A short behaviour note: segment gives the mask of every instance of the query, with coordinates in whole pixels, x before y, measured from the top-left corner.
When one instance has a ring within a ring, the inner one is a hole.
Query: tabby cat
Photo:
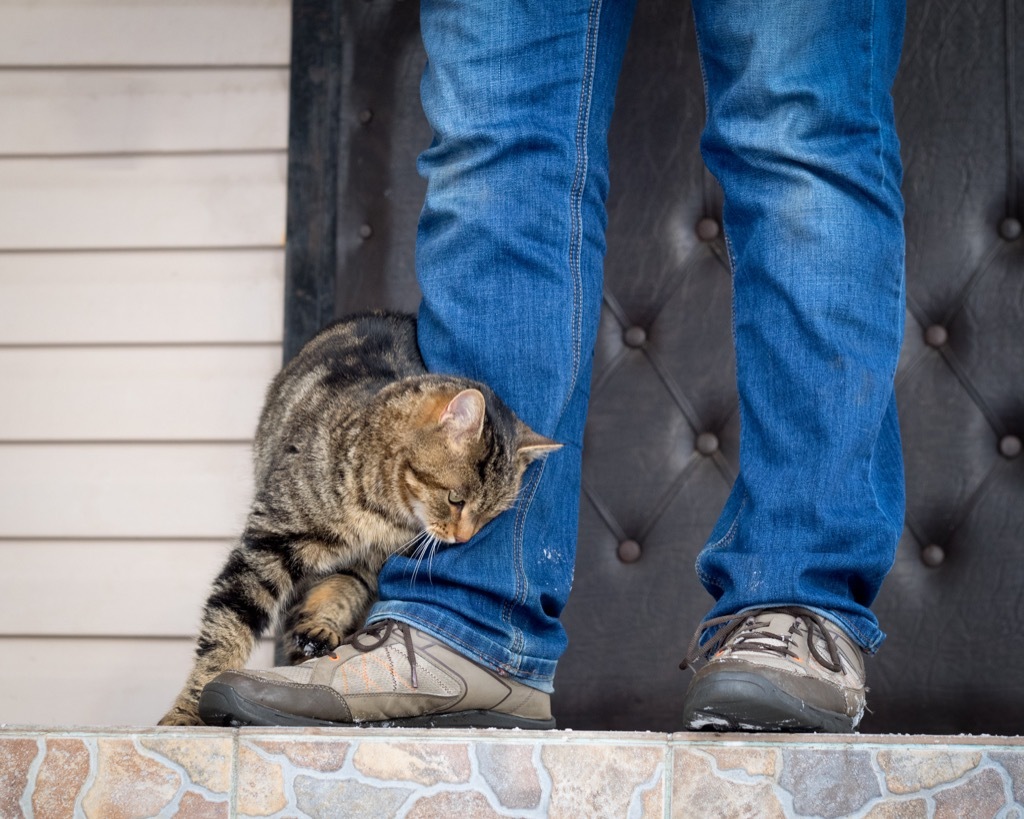
[[[255,496],[243,534],[214,583],[203,612],[193,668],[172,709],[160,720],[163,725],[200,725],[197,706],[202,688],[220,672],[245,666],[255,641],[287,607],[284,619],[286,646],[292,663],[329,652],[360,625],[376,594],[377,574],[387,557],[404,550],[422,559],[440,544],[462,543],[515,501],[526,466],[560,446],[530,429],[484,384],[461,378],[427,373],[417,348],[415,320],[410,316],[378,312],[338,321],[314,337],[274,380],[269,389],[255,439]]]

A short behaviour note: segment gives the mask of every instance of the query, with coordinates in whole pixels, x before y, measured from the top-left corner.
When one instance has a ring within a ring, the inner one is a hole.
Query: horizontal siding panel
[[[0,160],[0,249],[50,249],[284,246],[286,188],[286,154],[270,154],[91,157]]]
[[[0,404],[0,441],[161,440],[247,440],[253,437],[267,386],[281,366],[281,345],[249,347],[55,348],[0,348],[0,381],[4,386],[5,398]]]
[[[214,577],[222,569],[231,541],[43,541],[21,542],[0,541],[0,620],[4,634],[24,636],[134,636],[187,637],[195,636],[203,603]]]
[[[251,447],[247,444],[165,444],[0,444],[0,538],[141,538],[152,537],[217,539],[237,537],[245,520],[252,493]]]
[[[64,640],[29,638],[0,638],[0,689],[3,693],[0,721],[8,725],[74,726],[79,725],[154,725],[170,706],[184,682],[191,663],[193,644],[190,640],[117,639],[86,639]],[[266,640],[257,647],[249,664],[253,668],[271,667],[273,659],[272,642]]]
[[[126,2],[122,0],[5,0],[0,6],[0,65],[224,65],[288,65],[290,42],[290,3],[286,0],[150,0],[146,2]]]
[[[0,254],[0,344],[231,342],[281,342],[283,330],[284,254],[283,249],[226,251],[39,253]]]
[[[287,148],[288,70],[266,69],[183,71],[112,70],[0,71],[0,154],[118,153],[205,150],[261,149],[282,150]]]

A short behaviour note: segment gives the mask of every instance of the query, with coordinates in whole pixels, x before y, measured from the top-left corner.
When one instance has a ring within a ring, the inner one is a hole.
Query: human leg
[[[559,618],[572,581],[579,497],[581,446],[601,294],[607,179],[606,138],[617,76],[632,13],[632,2],[495,4],[483,2],[424,3],[422,19],[428,62],[422,88],[424,108],[435,135],[419,162],[429,186],[418,234],[417,269],[423,295],[418,338],[428,369],[485,380],[534,429],[566,445],[527,473],[517,508],[493,521],[467,544],[436,553],[426,579],[411,583],[412,560],[392,558],[380,576],[380,601],[371,613],[370,623],[392,617],[423,629],[488,667],[549,691],[556,663],[567,642]]]
[[[418,231],[417,271],[423,295],[419,319],[419,346],[429,370],[471,377],[486,382],[531,428],[565,445],[526,472],[518,505],[483,528],[467,543],[439,550],[417,572],[413,558],[394,556],[379,574],[379,602],[370,612],[367,631],[329,657],[259,675],[244,671],[210,690],[208,715],[216,721],[258,722],[291,720],[363,721],[457,713],[468,706],[491,713],[481,725],[508,724],[493,715],[514,701],[512,717],[524,717],[523,727],[543,727],[555,666],[567,642],[559,618],[572,582],[579,497],[581,451],[592,355],[600,309],[608,167],[606,140],[618,72],[632,15],[633,0],[573,0],[557,3],[423,0],[420,19],[428,60],[422,83],[422,102],[435,136],[418,164],[429,185]],[[452,676],[448,670],[470,661],[477,665]],[[382,702],[368,709],[368,694]],[[335,693],[347,703],[337,708]]]
[[[740,472],[728,502],[697,563],[698,575],[717,602],[705,621],[749,610],[793,606],[824,615],[864,651],[875,651],[884,637],[869,607],[892,562],[902,523],[904,489],[893,381],[902,336],[904,307],[901,169],[890,94],[900,52],[904,13],[902,0],[863,0],[842,4],[694,0],[694,8],[708,98],[708,122],[701,142],[705,161],[725,191],[724,221],[734,276],[734,317],[741,416]],[[807,643],[813,628],[797,617]]]

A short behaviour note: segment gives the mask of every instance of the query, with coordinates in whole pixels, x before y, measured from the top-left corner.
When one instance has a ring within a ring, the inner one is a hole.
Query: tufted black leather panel
[[[874,608],[891,639],[869,666],[870,713],[864,731],[1021,733],[1024,728],[1024,457],[1024,241],[1019,237],[1024,156],[1024,54],[1014,32],[1024,31],[1024,0],[979,0],[958,4],[911,0],[904,56],[895,96],[906,170],[908,262],[907,332],[897,379],[908,484],[907,523],[896,564]],[[684,2],[641,1],[621,81],[611,139],[612,171],[605,298],[597,347],[587,434],[576,585],[564,618],[572,641],[556,678],[555,710],[563,727],[674,730],[687,677],[675,669],[695,625],[711,602],[694,576],[693,561],[724,502],[738,466],[738,427],[730,315],[730,278],[719,224],[721,193],[703,167],[697,147],[705,109],[689,8]],[[336,200],[326,203],[292,174],[290,193],[288,348],[294,351],[309,331],[311,266],[338,314],[375,305],[414,309],[418,299],[413,268],[415,225],[425,185],[415,172],[415,157],[431,137],[419,111],[418,84],[423,58],[412,0],[357,2],[295,0],[292,167],[336,169]],[[322,154],[306,129],[327,129],[323,51],[340,47],[335,153]],[[294,243],[298,228],[336,209],[337,223],[319,230],[317,242]],[[324,7],[333,8],[333,46],[323,35]],[[312,44],[307,23],[318,15],[321,36]]]

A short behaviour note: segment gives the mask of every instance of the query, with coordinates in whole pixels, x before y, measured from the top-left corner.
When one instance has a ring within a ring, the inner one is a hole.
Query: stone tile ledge
[[[53,728],[0,725],[0,817],[187,817],[412,817],[416,819],[470,817],[856,817],[899,819],[906,817],[1024,817],[1024,738],[981,736],[816,735],[772,736],[693,734],[377,729]]]

